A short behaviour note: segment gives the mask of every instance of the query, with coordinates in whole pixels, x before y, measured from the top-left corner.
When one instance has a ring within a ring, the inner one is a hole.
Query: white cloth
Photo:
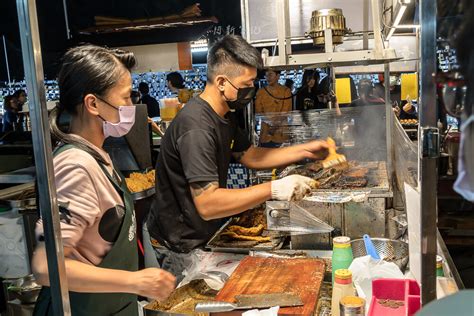
[[[472,156],[473,153],[467,154],[465,144],[468,134],[469,136],[469,129],[474,129],[474,114],[472,114],[466,121],[462,123],[461,128],[461,141],[459,153],[458,164],[458,176],[456,181],[454,185],[454,190],[461,195],[468,201],[474,202],[474,170],[468,170],[465,162],[468,159],[474,159]]]
[[[276,180],[271,182],[271,195],[273,200],[280,200],[285,201],[296,200],[300,200],[306,195],[311,192],[311,185],[314,181],[313,179],[299,175],[291,175],[278,180]]]

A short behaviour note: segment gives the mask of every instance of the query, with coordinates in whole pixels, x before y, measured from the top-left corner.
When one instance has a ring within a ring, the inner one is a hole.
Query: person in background
[[[131,99],[133,104],[141,104],[139,103],[140,101],[140,93],[138,91],[134,90],[131,93]]]
[[[400,97],[401,99],[401,88],[399,84],[398,86],[398,77],[394,75],[391,75],[389,85],[390,83],[390,97],[393,106],[398,106],[401,102]],[[379,82],[374,85],[374,96],[385,100],[385,84],[384,75],[382,74],[378,74],[378,78]]]
[[[13,95],[13,96],[17,98],[18,102],[18,111],[23,111],[23,106],[27,101],[27,95],[25,91],[26,90],[20,89],[18,91],[17,89]]]
[[[156,117],[160,116],[160,109],[159,104],[156,99],[150,96],[149,93],[149,87],[147,83],[143,82],[142,81],[139,85],[139,91],[141,95],[141,99],[140,99],[139,103],[148,105],[147,106],[148,116],[154,118],[152,117]]]
[[[310,69],[304,71],[302,82],[302,87],[298,90],[296,98],[296,105],[295,109],[301,111],[316,109],[323,109],[327,108],[327,104],[323,102],[322,97],[322,92],[319,86],[320,75],[318,71]]]
[[[161,136],[164,134],[162,132],[158,125],[154,122],[152,118],[148,117],[148,123],[150,124],[152,131]],[[131,98],[132,104],[140,104],[140,94],[138,91],[134,90],[131,93]]]
[[[133,199],[123,177],[113,165],[111,158],[102,147],[106,137],[124,137],[133,126],[135,119],[135,109],[130,98],[132,85],[131,70],[136,62],[134,54],[117,49],[109,49],[92,45],[84,45],[67,50],[58,77],[60,96],[59,104],[50,115],[50,126],[52,135],[59,144],[54,153],[54,177],[59,207],[60,225],[71,311],[74,316],[106,315],[137,316],[138,312],[137,295],[164,301],[175,288],[175,278],[168,272],[155,268],[138,270],[138,257],[135,214],[133,206]],[[36,225],[37,244],[32,260],[31,266],[37,282],[42,286],[33,315],[38,316],[53,315],[48,264],[44,240],[45,236],[41,218]],[[62,114],[69,114],[70,122],[67,132],[60,129],[58,123]]]
[[[13,95],[9,95],[4,98],[4,107],[3,122],[3,126],[2,130],[4,133],[16,130],[18,122],[18,99]]]
[[[238,162],[251,169],[272,169],[306,159],[322,159],[326,156],[330,145],[325,141],[314,141],[284,148],[272,149],[255,147],[250,144],[248,135],[237,126],[234,110],[247,106],[255,94],[254,81],[263,62],[259,52],[240,36],[228,35],[216,42],[209,50],[207,61],[207,84],[203,93],[189,101],[168,128],[162,141],[156,169],[156,195],[147,220],[147,228],[151,238],[146,249],[154,248],[154,254],[159,265],[163,268],[174,273],[178,278],[182,277],[182,272],[192,260],[194,250],[203,248],[230,216],[239,214],[262,203],[268,199],[281,200],[301,199],[311,188],[312,179],[296,175],[242,189],[227,189],[226,184],[229,164],[232,157]]]
[[[394,109],[395,114],[399,117],[399,119],[405,120],[408,119],[418,119],[418,114],[416,110],[415,106],[413,106],[412,102],[408,97],[407,100],[403,102],[403,106],[401,108],[397,106]]]
[[[378,74],[378,78],[379,82],[375,83],[373,90],[374,97],[375,96],[384,99],[385,99],[385,86],[384,75],[382,74]]]
[[[369,105],[381,105],[385,104],[385,103],[384,99],[374,96],[374,94],[372,82],[370,79],[361,79],[359,82],[358,86],[358,90],[359,98],[353,101],[350,106],[353,107]]]
[[[195,91],[191,89],[187,89],[184,84],[184,80],[182,76],[179,72],[172,72],[168,74],[167,74],[166,78],[168,87],[175,95],[175,97],[177,97],[179,102],[183,105],[187,103],[193,96]]]
[[[279,83],[280,75],[280,71],[268,69],[265,75],[268,85],[258,90],[256,95],[255,110],[256,113],[267,113],[284,112],[288,112],[292,110],[292,96],[291,92],[289,88],[280,84]]]
[[[15,91],[16,92],[12,95],[16,97],[18,101],[17,112],[22,112],[23,110],[23,106],[27,101],[27,96],[26,91],[22,89],[19,89]],[[25,117],[26,116],[22,113],[18,113],[18,128],[19,130],[23,130],[23,125]]]

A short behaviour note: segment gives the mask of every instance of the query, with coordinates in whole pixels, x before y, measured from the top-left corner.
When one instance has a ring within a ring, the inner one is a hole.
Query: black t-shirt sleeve
[[[247,133],[239,127],[236,127],[236,130],[234,136],[234,143],[232,148],[232,152],[243,152],[247,150],[251,145],[249,138]]]
[[[197,129],[187,132],[177,139],[177,146],[186,180],[190,183],[209,181],[207,182],[219,181],[216,151],[217,146],[216,141],[212,135],[208,131]]]

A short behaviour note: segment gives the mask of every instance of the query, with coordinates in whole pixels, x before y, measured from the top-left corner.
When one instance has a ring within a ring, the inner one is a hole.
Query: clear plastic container
[[[340,269],[335,271],[335,281],[333,286],[332,299],[332,315],[339,315],[340,311],[339,306],[341,299],[347,296],[355,296],[355,290],[352,283],[352,274],[350,270],[346,269]]]
[[[159,106],[160,104],[160,117],[162,121],[172,121],[177,114],[181,106],[179,102],[178,98],[162,98],[164,99],[160,99]]]

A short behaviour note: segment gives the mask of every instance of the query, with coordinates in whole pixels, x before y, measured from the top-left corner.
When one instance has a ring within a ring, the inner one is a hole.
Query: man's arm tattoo
[[[194,198],[197,197],[207,190],[213,187],[218,187],[218,182],[216,181],[212,182],[201,182],[191,183],[190,185],[191,191],[191,193]]]

